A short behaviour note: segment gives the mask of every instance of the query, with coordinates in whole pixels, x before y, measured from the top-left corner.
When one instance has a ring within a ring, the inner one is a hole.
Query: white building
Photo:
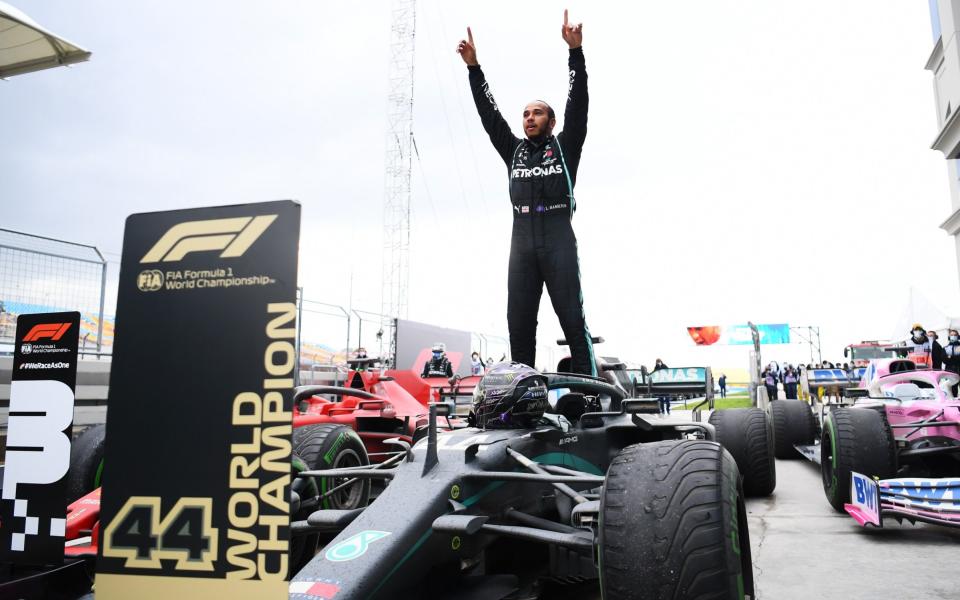
[[[931,148],[941,151],[948,161],[949,182],[951,197],[951,213],[940,227],[954,237],[957,250],[958,264],[960,264],[960,0],[928,0],[933,34],[934,47],[925,67],[934,74],[934,95],[939,132]]]

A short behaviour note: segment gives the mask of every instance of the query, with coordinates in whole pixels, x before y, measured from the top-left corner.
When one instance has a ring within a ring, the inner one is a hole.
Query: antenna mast
[[[411,179],[412,164],[415,18],[416,0],[392,0],[390,58],[388,80],[387,126],[383,236],[381,314],[383,319],[406,318],[408,314],[408,301]],[[393,357],[395,339],[391,339],[390,353]]]

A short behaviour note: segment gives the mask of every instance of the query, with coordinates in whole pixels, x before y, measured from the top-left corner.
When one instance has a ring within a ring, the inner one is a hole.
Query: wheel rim
[[[359,507],[363,495],[365,480],[358,480],[352,484],[336,491],[326,498],[327,507],[335,509],[350,509]],[[331,467],[333,469],[356,467],[363,465],[358,452],[348,448],[337,454]],[[349,477],[324,478],[323,490],[336,488],[349,480]]]

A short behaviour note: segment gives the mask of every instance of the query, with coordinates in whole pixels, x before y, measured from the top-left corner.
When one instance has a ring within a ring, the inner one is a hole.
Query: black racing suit
[[[443,356],[438,359],[430,358],[424,365],[421,377],[453,377],[453,370],[452,365],[446,356]]]
[[[529,366],[535,366],[537,317],[544,283],[571,351],[571,372],[597,375],[591,338],[584,316],[576,239],[571,222],[575,207],[573,190],[587,127],[588,97],[585,64],[582,48],[569,50],[569,82],[563,132],[538,142],[515,137],[499,111],[479,66],[469,66],[469,78],[474,99],[483,125],[496,149],[508,168],[510,196],[513,210],[513,225],[509,264],[507,313],[512,359]]]

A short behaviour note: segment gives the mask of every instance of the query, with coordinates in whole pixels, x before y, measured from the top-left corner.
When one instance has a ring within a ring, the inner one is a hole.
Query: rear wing
[[[666,368],[650,372],[647,376],[645,385],[637,386],[647,394],[659,396],[686,395],[703,396],[709,399],[713,397],[714,391],[714,382],[711,367],[684,367],[682,368]]]
[[[355,370],[361,370],[378,368],[385,365],[385,361],[379,357],[367,357],[363,358],[351,358],[346,361],[350,369]]]
[[[805,370],[801,377],[801,386],[804,392],[812,395],[816,394],[817,388],[837,388],[842,389],[852,387],[856,387],[859,383],[866,369],[863,367],[858,367],[848,372],[838,368],[830,369],[809,369]]]

